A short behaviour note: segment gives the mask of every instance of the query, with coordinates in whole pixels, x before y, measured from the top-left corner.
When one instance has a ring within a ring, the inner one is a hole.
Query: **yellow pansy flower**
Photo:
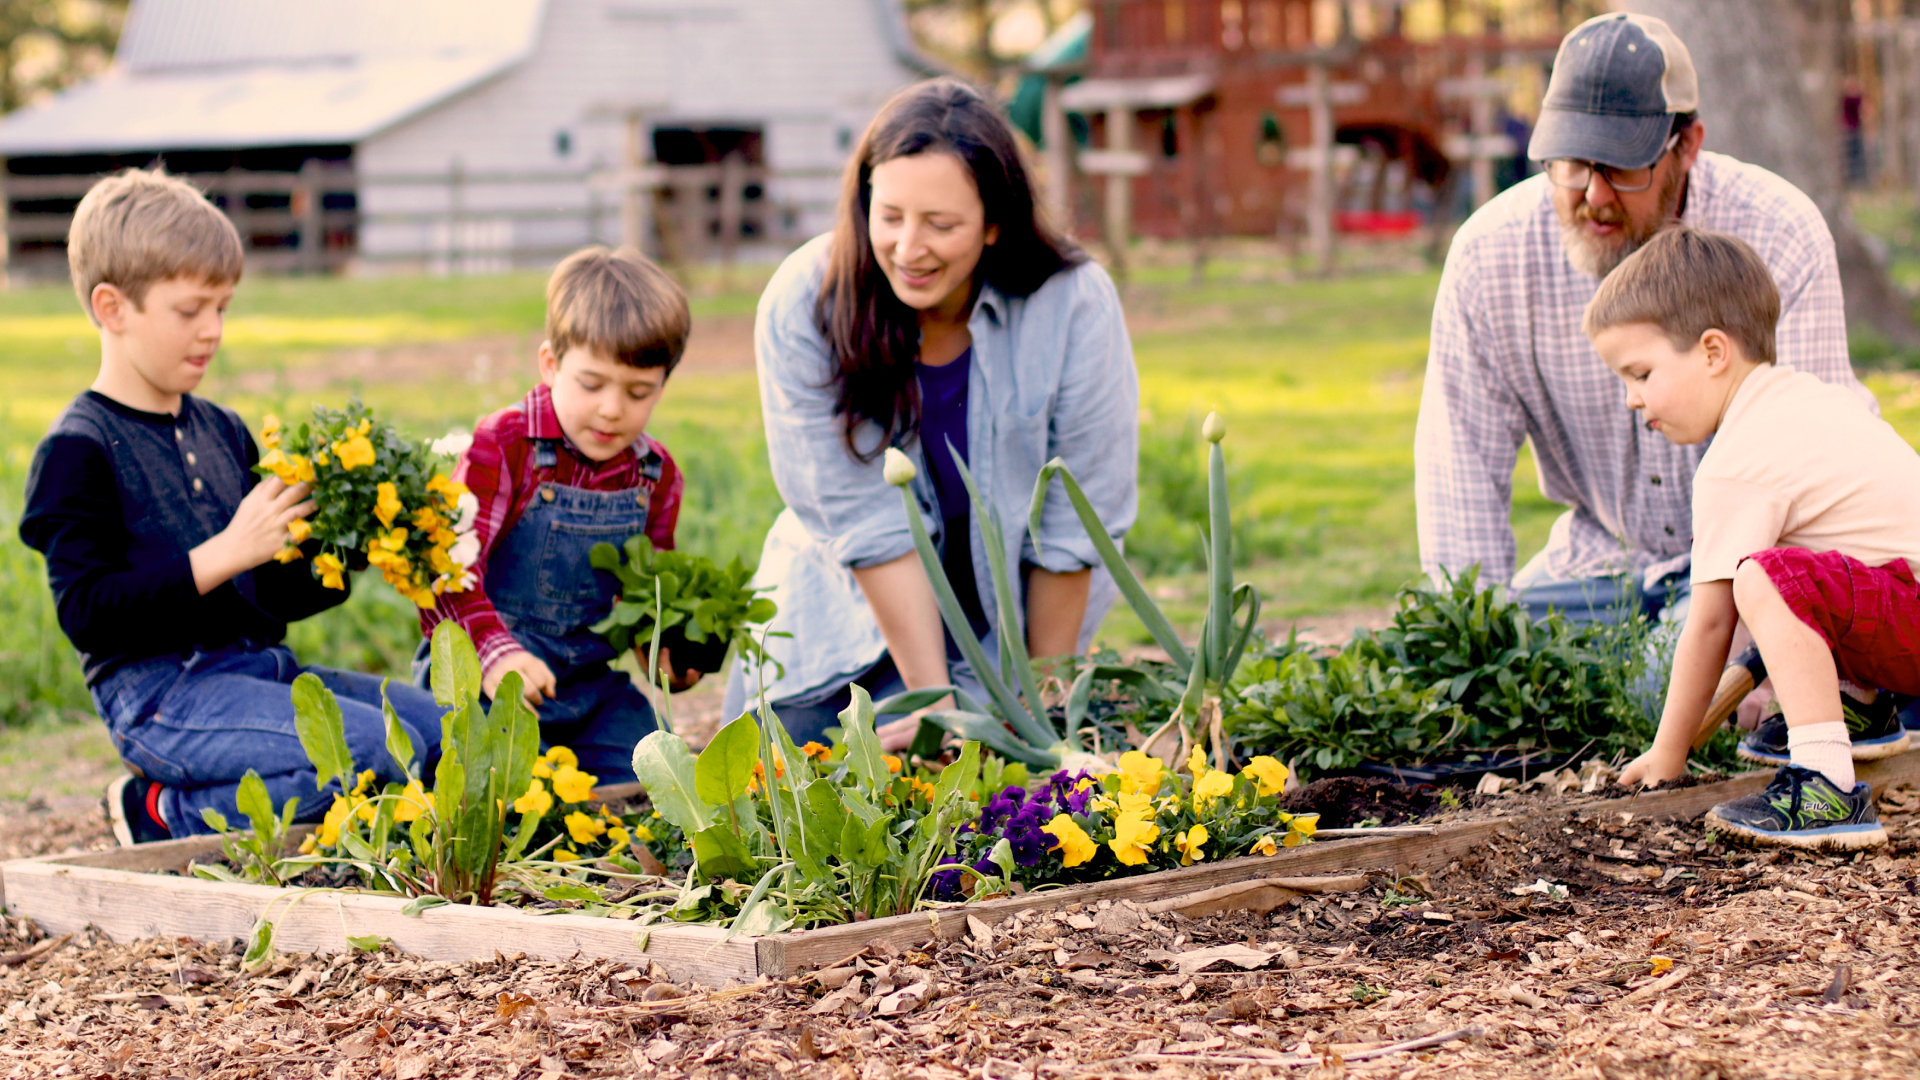
[[[632,827],[632,832],[633,836],[642,842],[651,842],[656,839],[654,834],[645,824],[637,824]]]
[[[275,553],[273,557],[275,561],[284,564],[302,559],[305,555],[298,547],[288,546]]]
[[[1249,853],[1270,856],[1277,854],[1277,846],[1271,835],[1263,835],[1252,846]]]
[[[553,796],[538,779],[534,779],[525,793],[513,802],[513,809],[520,814],[540,817],[553,807]]]
[[[434,797],[432,793],[425,792],[417,781],[411,781],[404,790],[395,811],[395,821],[402,823],[409,823],[421,817],[434,808]]]
[[[1119,761],[1121,772],[1121,792],[1141,791],[1150,794],[1157,792],[1165,765],[1159,758],[1150,756],[1138,750],[1123,753]]]
[[[307,458],[297,454],[289,457],[289,462],[293,468],[295,481],[313,484],[316,478],[315,463]]]
[[[582,812],[575,811],[568,814],[563,820],[569,834],[576,843],[584,845],[590,843],[605,832],[607,827]]]
[[[375,450],[365,432],[357,432],[348,439],[332,444],[332,451],[338,458],[343,469],[348,470],[371,465],[375,462]]]
[[[345,564],[332,553],[324,552],[314,558],[313,565],[321,580],[323,586],[335,589],[344,589]]]
[[[1204,776],[1210,770],[1203,748],[1197,744],[1192,750],[1186,764],[1189,772],[1197,779]]]
[[[628,847],[631,837],[627,830],[623,826],[607,826],[606,835],[611,849],[618,851]]]
[[[1242,772],[1254,778],[1258,782],[1257,795],[1266,796],[1280,793],[1284,788],[1285,782],[1289,774],[1288,768],[1271,756],[1261,755],[1252,758]]]
[[[583,802],[591,798],[593,789],[597,781],[597,777],[580,771],[570,765],[562,765],[554,770],[552,781],[554,794],[563,803],[576,803]]]
[[[564,848],[559,848],[553,852],[552,857],[555,862],[566,863],[578,861],[581,857],[578,853],[570,849]]]
[[[303,840],[299,847],[300,854],[312,854],[317,850],[318,842],[318,836],[314,833],[309,833]]]
[[[415,511],[412,517],[414,525],[423,532],[434,535],[435,542],[439,541],[438,531],[442,530],[445,522],[436,510],[430,506],[425,506]],[[449,531],[448,536],[453,536]]]
[[[1182,865],[1190,865],[1197,860],[1204,859],[1203,845],[1209,840],[1210,834],[1204,825],[1196,824],[1183,833],[1176,833],[1174,837],[1175,848],[1182,854]]]
[[[1055,837],[1057,842],[1049,849],[1061,851],[1064,867],[1072,868],[1087,862],[1098,852],[1098,846],[1078,823],[1068,814],[1060,813],[1040,829]]]
[[[298,544],[306,542],[311,536],[312,527],[310,522],[303,517],[289,522],[287,528],[293,543]]]
[[[1312,837],[1317,830],[1317,823],[1320,815],[1316,813],[1294,815],[1289,823],[1291,831],[1305,837]]]
[[[280,450],[272,449],[261,460],[259,465],[275,474],[284,483],[292,486],[296,481],[295,468],[287,456]]]
[[[281,420],[277,415],[270,413],[263,418],[262,437],[264,445],[271,449],[277,448],[280,444],[281,438]]]
[[[1094,797],[1088,805],[1090,810],[1097,813],[1109,813],[1117,809],[1119,804],[1110,796],[1103,794]]]
[[[899,757],[892,755],[883,755],[883,759],[890,773],[897,773],[901,771],[902,767],[902,763]]]
[[[351,791],[352,795],[362,795],[366,794],[377,777],[376,771],[369,769],[358,774],[355,785]]]
[[[396,485],[391,482],[382,482],[377,485],[377,496],[374,513],[383,526],[391,526],[395,517],[404,512],[404,506],[398,496]]]
[[[809,741],[799,748],[805,756],[825,761],[831,753],[830,748],[815,741]]]
[[[336,795],[317,832],[319,846],[332,847],[338,843],[340,830],[352,816],[353,806],[344,796]]]
[[[466,494],[470,491],[465,484],[454,481],[444,474],[437,474],[428,481],[426,487],[429,492],[440,494],[448,505],[458,502],[459,497]]]
[[[578,767],[578,759],[575,753],[568,747],[561,745],[554,745],[541,758],[554,766]]]
[[[1223,772],[1209,771],[1196,782],[1193,794],[1193,801],[1196,812],[1200,812],[1215,799],[1231,793],[1233,785],[1232,778]]]
[[[1119,862],[1125,865],[1141,865],[1147,862],[1149,847],[1159,838],[1160,829],[1157,825],[1137,815],[1123,814],[1115,823],[1115,837],[1108,844]]]
[[[1148,793],[1123,791],[1118,800],[1118,808],[1121,815],[1148,816],[1152,813],[1152,801]]]

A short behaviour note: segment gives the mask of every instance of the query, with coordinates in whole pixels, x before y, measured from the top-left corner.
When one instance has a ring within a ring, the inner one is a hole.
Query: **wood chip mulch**
[[[1784,854],[1727,846],[1695,824],[1587,818],[1507,830],[1475,855],[1427,876],[1381,874],[1365,892],[1312,897],[1270,913],[1186,918],[1119,904],[1034,916],[906,953],[871,952],[831,971],[713,991],[673,985],[652,972],[589,958],[553,963],[508,956],[450,965],[394,955],[283,956],[252,974],[241,971],[237,945],[150,939],[114,944],[89,934],[50,941],[24,920],[7,917],[0,941],[0,1076],[281,1078],[568,1077],[814,1078],[829,1080],[1049,1080],[1057,1077],[1166,1076],[1720,1078],[1920,1076],[1920,793],[1897,788],[1881,804],[1894,844],[1856,857]],[[34,816],[61,843],[97,844],[99,827]],[[14,814],[0,833],[0,855],[25,854],[33,831]]]

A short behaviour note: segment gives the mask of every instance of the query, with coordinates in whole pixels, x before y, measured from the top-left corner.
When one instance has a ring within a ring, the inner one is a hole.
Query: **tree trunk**
[[[1891,283],[1883,259],[1866,240],[1848,210],[1842,171],[1844,158],[1839,122],[1841,37],[1844,0],[1615,0],[1615,7],[1664,19],[1689,49],[1699,77],[1701,118],[1707,129],[1706,147],[1767,168],[1802,189],[1819,207],[1834,237],[1849,327],[1873,331],[1902,347],[1920,347],[1920,330],[1914,324],[1909,303]]]

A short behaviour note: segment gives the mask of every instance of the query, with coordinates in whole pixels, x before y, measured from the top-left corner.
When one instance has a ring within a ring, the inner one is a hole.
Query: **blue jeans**
[[[1559,612],[1573,622],[1623,623],[1636,614],[1684,625],[1691,594],[1690,577],[1683,571],[1663,579],[1648,587],[1626,575],[1566,579],[1554,577],[1545,568],[1544,559],[1537,557],[1516,573],[1510,590],[1515,600],[1527,606],[1530,615],[1537,620],[1546,617],[1550,610]]]
[[[851,686],[856,684],[867,690],[874,702],[904,692],[907,688],[897,671],[890,655],[884,655],[872,667],[843,687],[819,701],[807,704],[773,703],[774,712],[792,740],[797,745],[812,741],[827,743],[826,728],[840,726],[839,714],[851,705]],[[889,715],[875,717],[876,726],[902,718],[905,714]],[[757,708],[757,702],[749,702],[746,707],[750,710]]]
[[[404,773],[387,752],[379,677],[300,665],[289,649],[277,647],[238,648],[135,663],[114,673],[93,689],[94,701],[124,762],[137,773],[164,787],[160,807],[175,837],[208,833],[201,811],[210,807],[241,828],[246,824],[235,803],[238,782],[250,768],[262,777],[276,810],[292,797],[300,800],[296,821],[318,821],[338,794],[337,782],[318,789],[317,775],[297,735],[290,685],[299,674],[314,673],[334,694],[341,709],[347,743],[357,770],[373,769],[380,784],[404,781]],[[438,758],[442,712],[430,694],[398,679],[387,683],[387,697],[415,745],[415,766],[429,775]]]

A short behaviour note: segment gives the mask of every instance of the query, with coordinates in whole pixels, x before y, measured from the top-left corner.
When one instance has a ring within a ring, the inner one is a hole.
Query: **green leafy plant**
[[[845,751],[830,761],[822,748],[807,753],[795,747],[776,718],[761,724],[749,713],[724,726],[697,757],[680,737],[664,731],[649,734],[634,751],[634,769],[661,815],[684,833],[693,847],[694,867],[671,913],[675,918],[703,922],[732,911],[731,932],[754,932],[896,914],[920,906],[932,870],[954,849],[956,828],[974,812],[969,793],[979,781],[980,747],[970,741],[931,784],[903,774],[900,760],[883,752],[873,726],[874,704],[857,685],[850,706],[840,715]]]
[[[750,583],[754,573],[735,556],[724,569],[706,557],[673,550],[657,550],[647,536],[639,535],[626,540],[623,551],[610,544],[596,544],[589,553],[593,567],[616,576],[622,591],[607,616],[591,628],[622,652],[644,645],[650,683],[661,684],[664,675],[659,668],[659,653],[665,642],[677,667],[716,671],[729,648],[737,648],[745,661],[760,663],[768,661],[763,642],[755,638],[750,627],[767,624],[777,612],[775,604]]]
[[[269,793],[256,771],[249,768],[239,783],[236,798],[236,806],[248,819],[252,830],[245,832],[232,830],[225,816],[210,806],[202,810],[202,818],[211,829],[222,837],[222,851],[228,861],[241,868],[238,874],[223,867],[206,867],[203,876],[221,880],[252,881],[275,885],[284,884],[282,861],[287,853],[287,839],[299,802],[297,798],[289,799],[277,816],[273,810]]]
[[[1350,768],[1366,760],[1400,764],[1424,761],[1443,754],[1506,749],[1573,752],[1632,740],[1625,723],[1645,709],[1633,701],[1640,675],[1656,663],[1642,619],[1621,627],[1573,623],[1557,612],[1537,620],[1502,587],[1481,588],[1475,569],[1436,585],[1403,588],[1392,623],[1381,631],[1358,631],[1345,647],[1331,656],[1316,655],[1289,643],[1246,665],[1244,685],[1224,724],[1238,744],[1322,770]]]
[[[891,697],[879,707],[888,714],[925,708],[952,694],[957,707],[926,713],[914,750],[925,757],[938,747],[941,730],[981,742],[1004,756],[1043,768],[1111,767],[1092,759],[1088,714],[1095,680],[1124,680],[1169,707],[1170,714],[1141,745],[1156,748],[1165,734],[1177,732],[1180,740],[1168,750],[1184,757],[1189,747],[1210,733],[1219,752],[1219,703],[1254,633],[1260,606],[1257,590],[1249,583],[1235,586],[1231,579],[1231,528],[1225,462],[1220,446],[1226,428],[1217,415],[1209,415],[1201,433],[1209,446],[1207,558],[1209,569],[1209,604],[1198,650],[1189,650],[1128,564],[1066,464],[1057,458],[1041,469],[1029,507],[1028,535],[1038,542],[1048,489],[1057,476],[1099,555],[1129,603],[1170,658],[1179,690],[1130,665],[1079,664],[1057,722],[1040,691],[1040,678],[1026,649],[1018,596],[1005,555],[1004,532],[996,511],[983,499],[964,460],[953,454],[984,537],[997,609],[998,663],[992,663],[969,623],[941,563],[910,487],[918,471],[906,454],[890,447],[885,456],[885,478],[899,489],[917,551],[931,582],[944,621],[989,698],[983,705],[953,686],[926,688]]]

